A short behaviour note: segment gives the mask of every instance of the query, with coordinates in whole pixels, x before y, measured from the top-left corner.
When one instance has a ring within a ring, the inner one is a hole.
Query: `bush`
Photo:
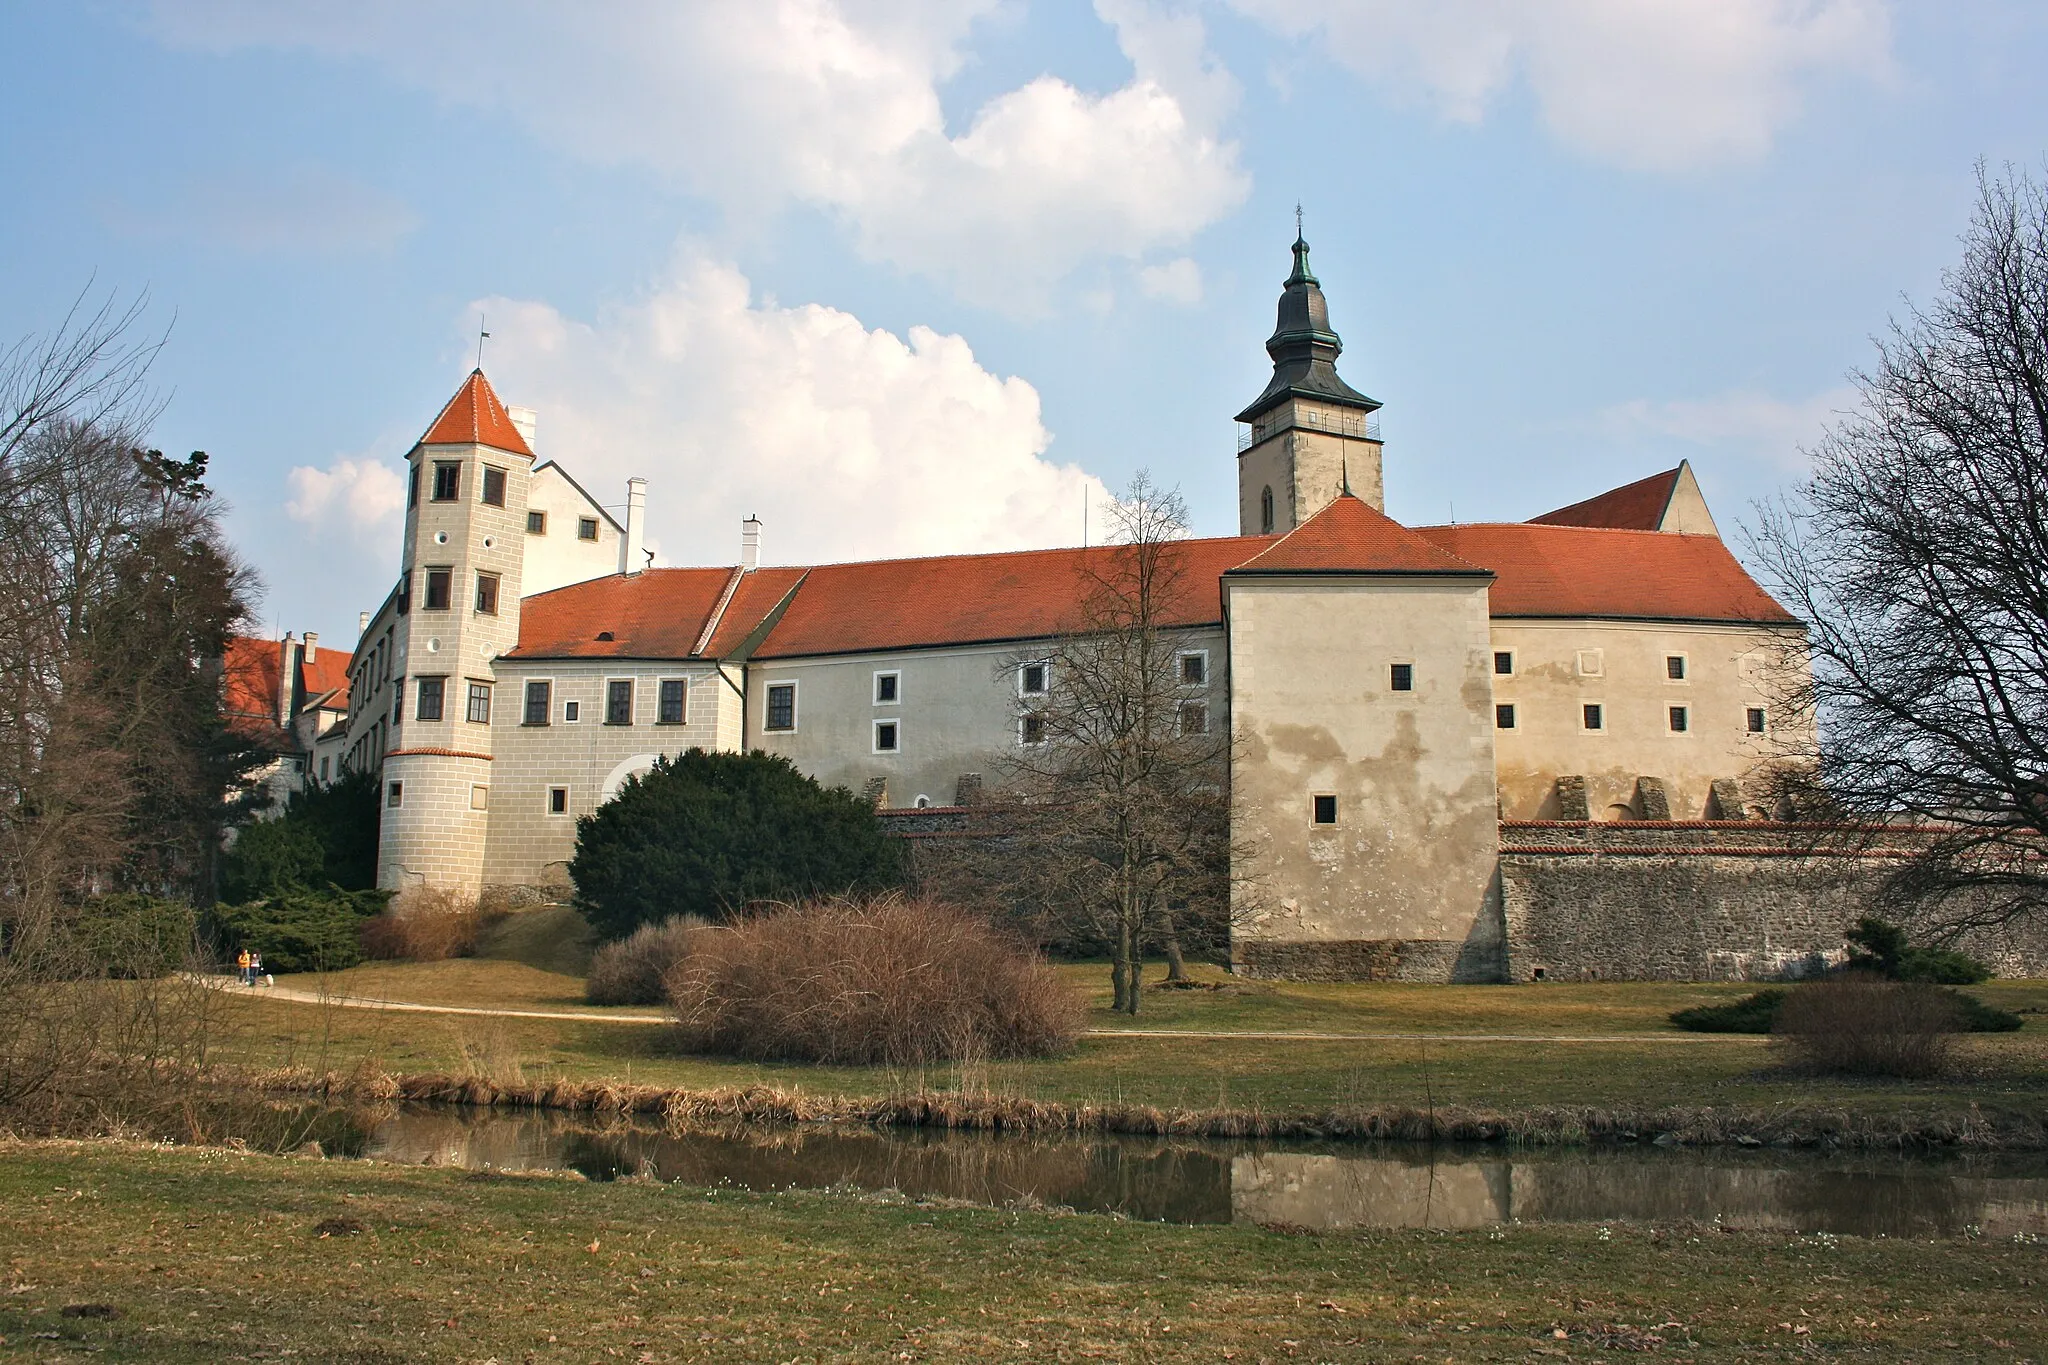
[[[1940,1074],[1948,1064],[1951,1035],[1961,1027],[1954,993],[1922,983],[1895,982],[1864,976],[1846,976],[1799,986],[1788,993],[1778,1009],[1773,1031],[1795,1063],[1816,1072],[1872,1076],[1927,1077]]]
[[[296,891],[240,905],[218,906],[210,913],[214,933],[226,957],[233,957],[243,946],[263,955],[265,970],[277,973],[344,970],[362,961],[361,932],[363,924],[384,910],[389,893],[378,891],[343,891],[331,887],[325,892]]]
[[[328,784],[312,783],[292,796],[281,816],[243,826],[222,861],[221,898],[233,903],[265,899],[285,893],[334,886],[346,890],[365,890],[375,886],[379,812],[380,780],[375,773],[348,774]]]
[[[1879,919],[1865,916],[1846,936],[1852,948],[1848,968],[1874,973],[1890,980],[1949,985],[1979,984],[1991,976],[1988,966],[1958,951],[1917,947],[1910,944],[1903,929]]]
[[[586,980],[586,997],[590,1003],[600,1005],[657,1005],[666,1000],[664,981],[688,953],[690,932],[706,923],[701,919],[677,916],[658,924],[643,925],[624,939],[599,947],[591,957]]]
[[[782,757],[760,753],[711,753],[693,748],[627,781],[616,798],[578,821],[578,847],[569,869],[580,907],[602,939],[621,939],[639,926],[682,914],[722,921],[752,902],[889,889],[901,881],[901,857],[898,842],[884,835],[870,804],[844,788],[825,789]]]
[[[360,926],[362,954],[371,959],[428,961],[474,956],[482,930],[510,914],[501,898],[479,898],[448,887],[417,886],[398,893],[384,913]]]
[[[691,1049],[751,1058],[910,1066],[950,1060],[1042,1056],[1069,1049],[1080,1030],[1085,1006],[1078,995],[1041,957],[982,920],[936,901],[892,894],[871,898],[836,897],[776,908],[732,924],[692,930],[688,954],[667,978],[668,997]]]
[[[193,960],[197,943],[197,920],[193,908],[183,900],[158,898],[136,893],[119,893],[98,897],[86,903],[64,927],[70,946],[85,963],[115,978],[153,979],[184,968]]]
[[[1713,1033],[1770,1034],[1779,1008],[1786,994],[1785,990],[1764,990],[1728,1003],[1699,1006],[1674,1012],[1669,1016],[1672,1023],[1685,1030]]]

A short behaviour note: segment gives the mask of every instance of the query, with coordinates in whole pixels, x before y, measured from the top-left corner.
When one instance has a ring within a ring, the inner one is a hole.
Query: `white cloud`
[[[1235,145],[1221,139],[1216,123],[1235,101],[1235,85],[1205,52],[1199,19],[1132,0],[1104,0],[1104,12],[1134,64],[1134,79],[1108,94],[1089,94],[1050,74],[988,100],[959,131],[947,129],[938,89],[960,66],[969,32],[998,0],[731,0],[687,5],[655,0],[568,7],[532,0],[422,4],[379,0],[277,5],[266,0],[147,0],[145,25],[165,42],[211,50],[282,46],[366,59],[445,100],[498,111],[571,154],[600,163],[644,164],[751,216],[785,201],[816,205],[844,220],[865,255],[948,281],[966,296],[1023,310],[1043,309],[1049,289],[1081,262],[1108,254],[1138,260],[1178,245],[1243,202],[1248,188]]]
[[[787,307],[753,301],[748,280],[733,267],[686,249],[669,277],[643,299],[588,322],[568,318],[547,303],[493,298],[474,304],[492,318],[491,375],[505,401],[538,409],[540,456],[558,460],[601,500],[609,500],[632,474],[649,479],[649,528],[670,563],[732,563],[737,553],[740,519],[757,511],[766,522],[764,560],[784,563],[1000,549],[1077,542],[1084,500],[1099,501],[1107,492],[1093,475],[1042,458],[1049,443],[1035,389],[1021,378],[1002,378],[981,367],[964,338],[914,326],[906,338],[866,326],[849,313],[818,305]]]
[[[1314,39],[1335,59],[1396,97],[1426,103],[1454,121],[1477,123],[1520,76],[1551,133],[1590,158],[1632,169],[1672,171],[1759,158],[1768,152],[1777,132],[1798,116],[1805,86],[1834,72],[1882,80],[1890,74],[1890,22],[1885,0],[1551,0],[1430,0],[1228,0],[1235,8],[1290,36]]]
[[[1148,296],[1187,306],[1199,303],[1203,294],[1203,280],[1198,264],[1190,258],[1181,257],[1160,265],[1143,268],[1139,273],[1139,285]]]
[[[306,165],[267,175],[228,173],[196,178],[145,206],[121,202],[110,207],[107,215],[115,229],[137,236],[174,236],[204,246],[227,246],[249,251],[324,254],[389,248],[417,227],[418,218],[404,201],[389,193],[322,166]]]
[[[401,526],[405,492],[403,477],[391,466],[368,456],[338,458],[324,469],[307,466],[294,467],[287,476],[288,498],[284,507],[289,518],[325,532],[338,533],[360,543],[376,543],[379,536],[389,537]]]
[[[1597,426],[1621,439],[1670,438],[1705,446],[1729,446],[1796,472],[1807,467],[1802,450],[1811,447],[1860,400],[1853,388],[1839,387],[1789,401],[1753,389],[1733,390],[1707,399],[1654,401],[1641,398],[1607,408],[1598,415]]]

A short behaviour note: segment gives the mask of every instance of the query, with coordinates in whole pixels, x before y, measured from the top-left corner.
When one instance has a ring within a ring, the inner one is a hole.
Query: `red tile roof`
[[[1235,574],[1434,574],[1483,575],[1487,570],[1446,551],[1347,492],[1258,554],[1230,571]]]
[[[245,739],[279,748],[287,747],[288,739],[278,722],[278,701],[281,642],[247,637],[231,637],[223,654],[222,707],[227,729]]]
[[[316,657],[312,661],[301,660],[300,680],[308,700],[316,699],[332,690],[335,694],[321,705],[328,708],[346,710],[349,704],[349,673],[352,663],[352,654],[322,647],[316,651]]]
[[[687,658],[732,574],[730,568],[657,568],[631,576],[614,574],[524,598],[521,606],[520,639],[511,657]]]
[[[1786,624],[1797,621],[1756,583],[1717,536],[1524,523],[1418,527],[1416,533],[1465,560],[1488,567],[1497,575],[1489,596],[1493,617],[1594,617]]]
[[[532,452],[482,371],[473,370],[420,440],[422,444],[480,444],[512,453],[531,456]]]
[[[1659,529],[1681,472],[1682,466],[1637,481],[1531,519],[1532,524],[1654,531]]]

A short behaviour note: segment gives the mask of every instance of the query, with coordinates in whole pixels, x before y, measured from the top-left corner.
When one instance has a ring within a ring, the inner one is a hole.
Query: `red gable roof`
[[[1659,530],[1681,472],[1682,466],[1637,481],[1531,519],[1532,524],[1652,531]]]
[[[1717,536],[1524,523],[1418,527],[1416,533],[1461,558],[1490,568],[1497,576],[1489,594],[1493,617],[1596,617],[1783,624],[1798,622],[1755,582]]]
[[[479,444],[530,457],[533,453],[512,421],[505,407],[481,370],[473,370],[420,440],[422,444]]]
[[[521,604],[520,637],[511,657],[688,658],[732,576],[731,568],[651,568],[635,575],[613,574],[525,598]]]
[[[1441,548],[1347,492],[1263,551],[1230,571],[1235,574],[1294,574],[1301,573],[1482,575],[1487,571]]]
[[[349,704],[349,673],[353,656],[347,652],[325,648],[316,650],[316,657],[310,661],[301,660],[300,678],[307,698],[312,701],[331,691],[334,695],[321,704],[326,708],[346,710]]]

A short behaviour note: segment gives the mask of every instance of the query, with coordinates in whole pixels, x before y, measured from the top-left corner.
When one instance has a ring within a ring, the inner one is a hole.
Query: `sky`
[[[2041,172],[2048,139],[2048,7],[2020,0],[1095,0],[608,0],[597,5],[508,0],[0,0],[0,345],[56,326],[79,296],[146,300],[161,449],[209,451],[233,541],[262,577],[261,631],[312,630],[343,646],[397,578],[404,456],[478,358],[506,402],[538,410],[537,448],[612,505],[634,474],[649,480],[649,541],[665,564],[731,564],[746,515],[764,520],[763,562],[786,563],[1080,543],[1086,511],[1141,469],[1185,494],[1197,534],[1235,533],[1235,412],[1258,393],[1299,203],[1351,384],[1383,402],[1388,512],[1408,524],[1525,519],[1690,458],[1726,535],[1802,476],[1808,450],[1857,402],[1853,376],[1893,317],[1937,294],[1974,204],[1976,165]]]

